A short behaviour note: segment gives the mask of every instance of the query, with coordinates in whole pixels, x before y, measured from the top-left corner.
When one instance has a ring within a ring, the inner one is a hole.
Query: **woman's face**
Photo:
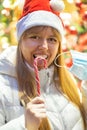
[[[24,58],[31,67],[33,67],[34,61],[35,58],[39,56],[40,56],[46,59],[47,61],[47,66],[50,66],[54,60],[58,52],[59,42],[57,37],[53,32],[51,27],[34,27],[26,31],[22,38],[21,43],[21,50]]]

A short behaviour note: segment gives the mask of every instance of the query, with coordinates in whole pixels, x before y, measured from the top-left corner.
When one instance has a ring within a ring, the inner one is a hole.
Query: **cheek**
[[[31,47],[31,49],[36,46],[36,43],[31,40],[27,39],[26,39],[24,40],[23,40],[21,44],[22,44],[23,48],[25,48],[28,49],[26,48],[30,49]]]
[[[32,42],[32,41],[25,39],[27,40],[23,40],[21,44],[21,49],[24,54],[28,54],[28,53],[33,51],[35,47],[35,43]]]
[[[59,45],[55,45],[57,46],[52,46],[51,48],[51,52],[54,56],[55,57],[58,52]]]

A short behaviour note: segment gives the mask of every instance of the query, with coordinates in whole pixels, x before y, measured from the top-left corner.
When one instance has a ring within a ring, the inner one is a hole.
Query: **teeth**
[[[42,57],[46,59],[47,57],[47,55],[34,55],[35,59],[37,57]]]

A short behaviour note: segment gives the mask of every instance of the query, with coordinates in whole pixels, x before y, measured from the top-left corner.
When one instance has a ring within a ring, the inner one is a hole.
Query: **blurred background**
[[[65,4],[65,8],[64,11],[62,11],[60,15],[63,20],[65,28],[65,39],[64,39],[62,48],[64,52],[66,52],[70,50],[70,49],[75,50],[82,52],[87,52],[87,0],[63,0]],[[5,49],[10,46],[15,45],[17,45],[16,32],[16,25],[17,21],[20,17],[22,12],[23,5],[25,0],[0,0],[0,53]],[[66,56],[65,61],[67,67],[70,67],[72,63],[72,60],[66,53],[65,58]],[[80,85],[80,80],[78,83],[79,87]]]

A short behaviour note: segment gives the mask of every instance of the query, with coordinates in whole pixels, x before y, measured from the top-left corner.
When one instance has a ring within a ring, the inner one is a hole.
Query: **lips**
[[[48,57],[47,55],[41,55],[43,54],[39,55],[41,54],[39,54],[33,55],[34,58],[41,57],[45,59],[49,58]]]

